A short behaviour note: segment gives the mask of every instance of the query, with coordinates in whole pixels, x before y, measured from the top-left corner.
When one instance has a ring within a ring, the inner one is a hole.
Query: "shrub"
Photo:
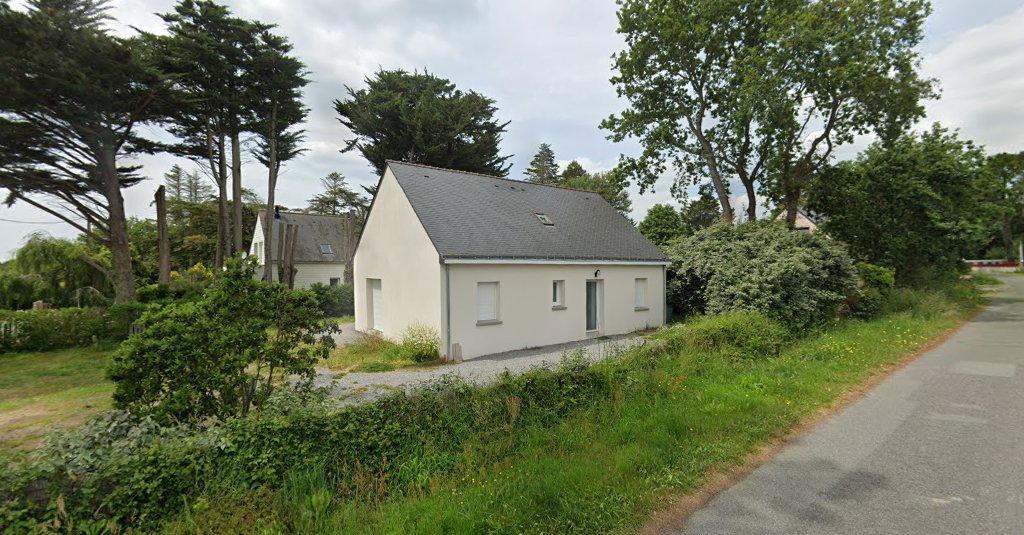
[[[258,407],[276,387],[275,381],[297,375],[310,381],[315,374],[314,363],[327,356],[334,343],[329,334],[337,328],[324,323],[312,291],[300,290],[292,291],[279,284],[271,284],[255,279],[255,265],[252,261],[230,260],[224,273],[199,301],[172,304],[147,312],[142,318],[143,332],[128,339],[114,355],[107,375],[117,383],[113,398],[115,406],[155,414],[170,421],[195,421],[213,417],[224,419],[246,413],[253,406]]]
[[[423,325],[413,324],[406,328],[403,333],[402,346],[403,352],[412,360],[416,362],[425,362],[434,361],[439,358],[440,336],[435,328]]]
[[[700,317],[686,323],[667,328],[656,333],[655,339],[664,341],[675,351],[695,350],[720,353],[727,356],[751,359],[776,357],[790,337],[787,329],[780,323],[756,312],[728,312],[720,315]]]
[[[354,291],[352,285],[342,285],[332,286],[321,283],[316,283],[310,288],[316,296],[321,311],[328,317],[338,317],[354,314]]]
[[[849,301],[852,314],[856,317],[865,318],[875,317],[883,312],[886,302],[890,300],[895,289],[895,283],[894,270],[880,266],[861,262],[856,265],[860,286],[858,294]]]
[[[44,351],[63,348],[84,346],[102,342],[116,342],[125,339],[128,335],[129,325],[141,316],[145,306],[137,303],[111,305],[106,308],[72,308],[14,311],[0,311],[0,323],[5,323],[9,326],[0,330],[0,352],[11,351]]]
[[[809,327],[835,318],[841,304],[856,291],[856,275],[852,262],[841,245],[817,234],[811,235],[791,231],[784,225],[774,222],[753,222],[740,225],[721,223],[702,230],[692,236],[674,242],[669,249],[674,277],[668,284],[668,300],[675,310],[685,314],[704,313],[713,315],[731,311],[757,311],[794,329]]]

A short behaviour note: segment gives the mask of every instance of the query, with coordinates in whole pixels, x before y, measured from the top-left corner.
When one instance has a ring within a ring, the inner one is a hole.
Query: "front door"
[[[599,331],[599,281],[586,281],[586,331],[591,332]]]
[[[370,307],[371,305],[370,317],[371,323],[369,328],[373,330],[382,331],[382,288],[380,279],[369,279],[370,293]]]

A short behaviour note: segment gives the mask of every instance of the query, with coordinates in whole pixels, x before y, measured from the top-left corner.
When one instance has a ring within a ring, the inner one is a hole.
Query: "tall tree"
[[[828,235],[849,245],[851,253],[860,260],[895,268],[897,279],[907,282],[923,281],[937,272],[953,273],[963,257],[984,242],[987,231],[999,216],[988,201],[992,194],[992,183],[982,151],[970,142],[962,140],[953,132],[936,126],[931,130],[920,135],[904,135],[894,140],[874,143],[854,161],[842,163],[824,170],[809,192],[808,208],[825,216],[822,227]]]
[[[360,221],[364,220],[369,207],[369,203],[366,197],[350,188],[343,174],[336,172],[332,172],[320,180],[324,191],[316,195],[308,201],[307,211],[318,214],[329,215],[340,215],[354,212]]]
[[[275,196],[278,177],[283,164],[305,151],[300,145],[304,134],[296,127],[304,121],[308,111],[302,104],[302,90],[308,83],[305,65],[291,54],[292,46],[287,39],[264,30],[254,51],[250,79],[248,85],[255,112],[251,129],[258,135],[254,155],[268,170],[268,193],[264,226],[264,266],[264,280],[272,280],[273,239]]]
[[[138,42],[109,35],[103,25],[106,16],[102,2],[87,0],[31,0],[27,13],[0,7],[0,125],[0,186],[8,190],[7,205],[23,201],[67,222],[111,251],[110,274],[117,302],[135,301],[135,287],[122,190],[141,181],[136,168],[122,164],[124,159],[155,150],[156,145],[138,135],[138,125],[162,119],[161,105],[167,85],[166,80],[139,52]]]
[[[499,155],[499,144],[508,124],[497,122],[495,101],[474,91],[463,92],[448,80],[431,74],[398,70],[381,70],[365,80],[368,88],[356,90],[346,85],[347,99],[333,101],[341,123],[355,136],[346,142],[342,152],[359,151],[379,175],[383,174],[388,158],[465,171],[505,176],[511,166],[505,162],[511,157]]]
[[[550,145],[546,143],[541,143],[536,154],[534,156],[524,174],[527,181],[536,183],[547,184],[551,184],[557,182],[559,178],[558,167],[555,159],[555,155]]]
[[[922,23],[930,9],[926,0],[774,0],[706,2],[699,0],[625,0],[619,10],[619,32],[625,35],[627,49],[616,56],[613,83],[632,106],[602,123],[617,141],[636,136],[645,149],[638,158],[623,158],[623,167],[645,191],[672,163],[681,182],[698,183],[705,175],[711,178],[725,220],[734,220],[729,194],[729,180],[738,179],[747,194],[747,219],[755,219],[758,189],[786,207],[789,222],[795,220],[798,201],[809,176],[828,161],[835,146],[851,141],[854,135],[872,131],[890,140],[924,112],[919,100],[933,96],[932,81],[917,76],[918,55],[914,48],[922,39]]]
[[[253,111],[245,83],[250,51],[255,47],[257,35],[270,26],[233,17],[227,7],[208,0],[181,0],[172,11],[161,16],[167,24],[168,36],[149,36],[149,40],[165,69],[172,72],[183,97],[170,130],[182,140],[175,147],[175,152],[207,167],[218,189],[219,215],[217,268],[222,266],[224,258],[242,249],[242,238],[241,136]],[[228,199],[229,187],[234,201],[233,208]]]
[[[686,228],[677,210],[669,204],[655,204],[648,211],[645,217],[638,226],[639,232],[659,247],[665,247],[673,240],[681,236],[687,235]]]
[[[561,177],[563,181],[575,179],[583,177],[588,174],[582,165],[576,160],[572,160],[562,172]]]
[[[1010,259],[1017,257],[1018,251],[1014,251],[1014,226],[1020,227],[1024,216],[1024,152],[1019,153],[1000,153],[988,157],[987,166],[995,183],[993,189],[993,201],[996,205],[999,216],[1000,237],[1005,254],[1005,258]]]

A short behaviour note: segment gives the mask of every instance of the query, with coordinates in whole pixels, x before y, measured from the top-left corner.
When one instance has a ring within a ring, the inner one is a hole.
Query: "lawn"
[[[57,351],[0,354],[0,418],[0,452],[17,454],[35,447],[39,444],[48,427],[54,424],[74,425],[109,407],[113,386],[104,376],[111,349],[75,348]]]

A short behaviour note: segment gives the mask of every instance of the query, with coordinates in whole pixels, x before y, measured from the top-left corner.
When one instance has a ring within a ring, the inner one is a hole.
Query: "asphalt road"
[[[720,494],[687,520],[682,534],[1024,534],[1024,276],[1006,276],[990,307],[943,344],[883,381],[862,398],[783,449],[778,456]]]

